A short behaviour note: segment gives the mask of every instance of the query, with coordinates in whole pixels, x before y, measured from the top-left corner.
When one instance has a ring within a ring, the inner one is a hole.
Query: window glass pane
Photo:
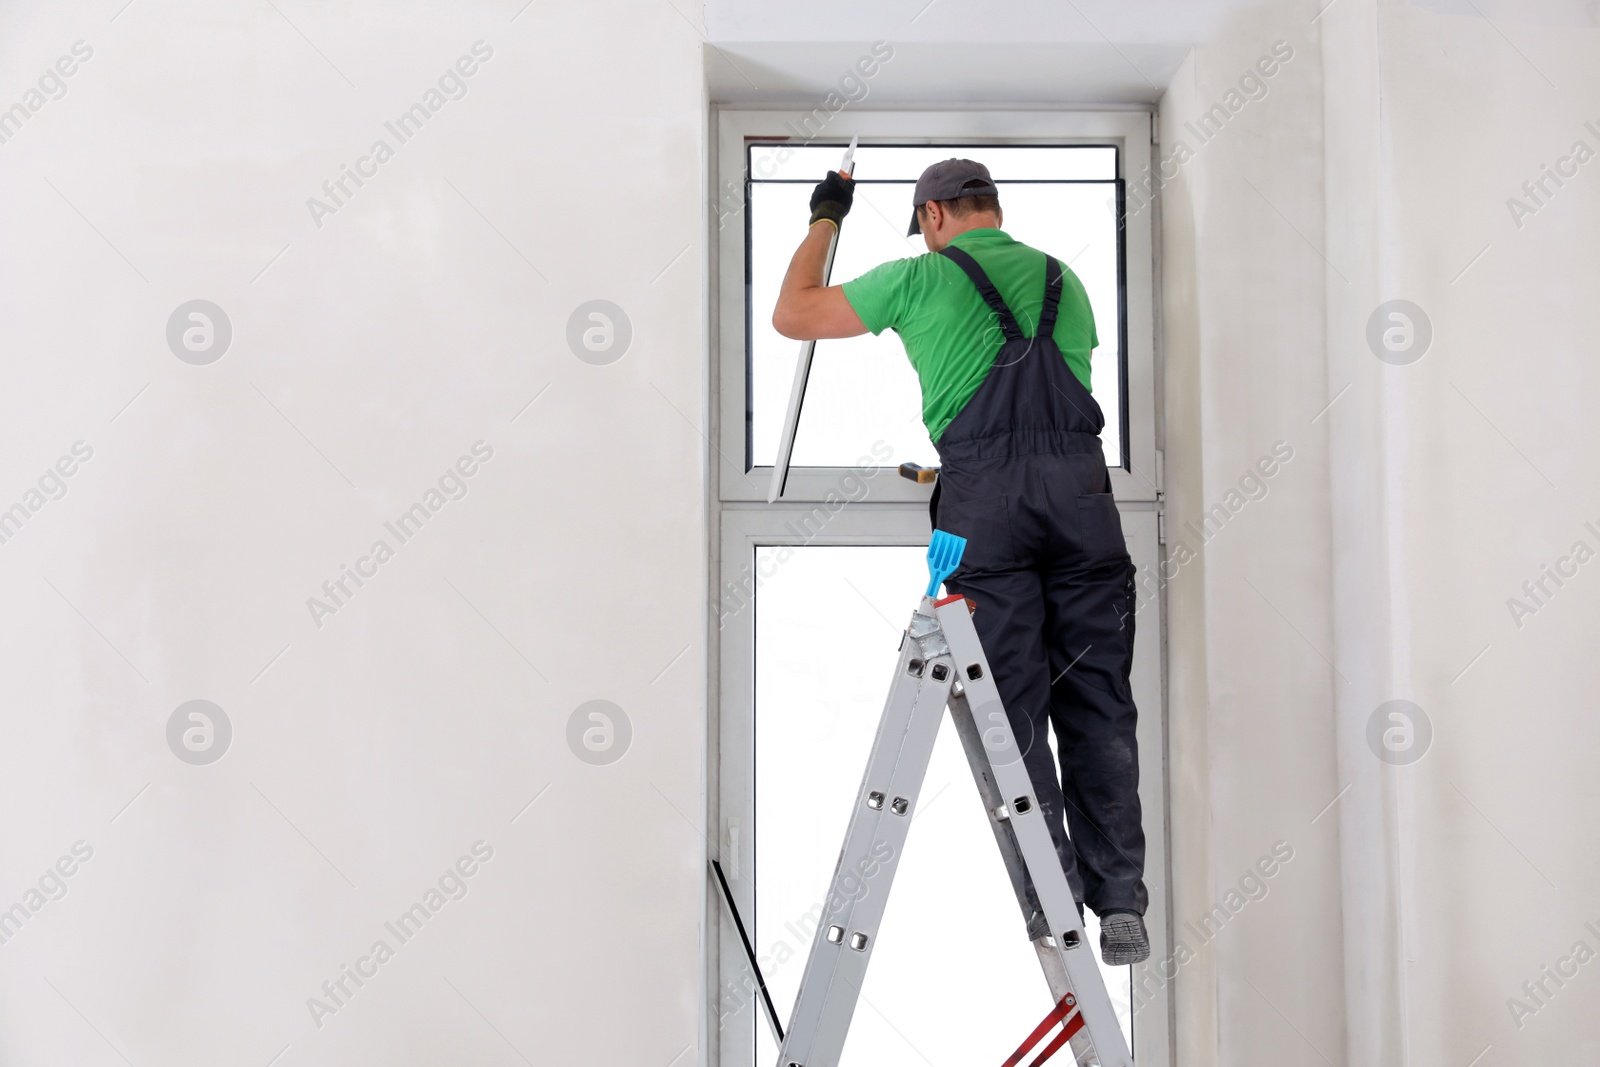
[[[754,938],[780,1018],[788,1019],[897,659],[900,635],[926,579],[922,547],[757,548],[759,573],[769,574],[756,595],[756,907]],[[1051,1007],[1049,992],[1030,944],[958,737],[945,716],[841,1063],[845,1067],[878,1067],[886,1063],[1001,1063]],[[1102,968],[1126,1033],[1129,1027],[1132,968]],[[756,1064],[774,1063],[777,1052],[765,1025],[757,1025]],[[1090,942],[1099,946],[1091,915]]]
[[[1121,465],[1121,369],[1124,346],[1121,331],[1113,147],[1036,148],[947,145],[858,149],[855,205],[840,238],[831,281],[844,282],[887,260],[926,253],[922,237],[905,237],[915,179],[924,164],[959,154],[985,162],[1000,184],[1007,233],[1066,262],[1085,284],[1101,341],[1092,359],[1091,386],[1107,420],[1103,441],[1109,464]],[[854,466],[881,440],[893,451],[887,466],[909,461],[930,465],[938,460],[921,420],[921,390],[897,336],[885,335],[818,342],[792,460],[794,466]],[[751,464],[770,467],[775,458],[800,344],[780,336],[770,324],[783,274],[804,231],[811,188],[827,169],[838,166],[838,147],[800,147],[780,166],[774,145],[753,146],[749,206]],[[805,179],[760,180],[762,171],[790,174],[803,156],[811,172]],[[1005,173],[1043,177],[1002,178]]]

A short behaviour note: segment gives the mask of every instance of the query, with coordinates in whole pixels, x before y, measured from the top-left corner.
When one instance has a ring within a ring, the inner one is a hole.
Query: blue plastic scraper
[[[941,584],[957,570],[967,543],[967,539],[939,530],[934,530],[927,553],[927,562],[930,574],[930,580],[926,595],[931,598],[936,595]]]

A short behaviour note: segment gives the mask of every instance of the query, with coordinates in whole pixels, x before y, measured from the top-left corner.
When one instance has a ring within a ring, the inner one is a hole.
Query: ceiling
[[[816,106],[876,40],[893,49],[893,58],[866,86],[871,101],[896,107],[1010,103],[1022,105],[1155,104],[1192,47],[1259,22],[1282,25],[1285,12],[1303,15],[1308,25],[1332,2],[1372,3],[1376,0],[987,0],[811,0],[804,4],[756,0],[704,0],[708,79],[714,101]],[[1531,26],[1585,28],[1600,26],[1600,0],[1377,0],[1380,20],[1425,15],[1487,20],[1502,34]]]
[[[877,40],[887,43],[894,56],[868,84],[869,98],[880,104],[1021,103],[1155,103],[1194,42],[1206,40],[1223,19],[1262,5],[1261,0],[995,0],[981,4],[965,0],[818,0],[804,5],[774,4],[767,0],[706,0],[707,66],[714,100],[795,104],[821,100]]]

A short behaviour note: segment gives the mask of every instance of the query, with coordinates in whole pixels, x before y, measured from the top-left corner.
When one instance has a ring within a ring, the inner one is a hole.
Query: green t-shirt
[[[924,423],[935,442],[980,387],[1003,341],[996,318],[961,267],[944,256],[931,253],[887,262],[842,285],[845,297],[874,336],[888,328],[899,334],[922,389]],[[1045,280],[1044,253],[1014,240],[998,228],[979,228],[959,234],[950,243],[974,256],[1012,311],[1024,335],[1032,337],[1043,307]],[[1090,355],[1098,343],[1092,310],[1080,279],[1063,262],[1063,288],[1053,337],[1068,365],[1087,390],[1090,386]]]

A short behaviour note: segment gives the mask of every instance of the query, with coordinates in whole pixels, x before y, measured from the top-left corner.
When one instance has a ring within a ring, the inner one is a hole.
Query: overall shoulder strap
[[[954,246],[947,246],[939,253],[958,265],[973,282],[985,303],[998,315],[1004,337],[1008,341],[1024,339],[1015,318],[984,271],[970,254]]]
[[[1063,285],[1063,270],[1059,262],[1047,254],[1045,258],[1046,280],[1044,303],[1036,336],[1047,338],[1053,336]]]

